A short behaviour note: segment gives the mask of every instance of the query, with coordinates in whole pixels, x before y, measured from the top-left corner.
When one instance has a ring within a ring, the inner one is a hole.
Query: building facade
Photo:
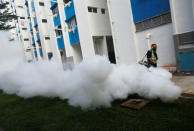
[[[194,57],[193,53],[194,39],[194,33],[193,35],[194,28],[194,24],[193,20],[194,16],[193,12],[194,6],[194,0],[184,0],[186,1],[178,0],[148,0],[144,1],[140,0],[125,0],[121,1],[115,0],[108,0],[108,4],[112,30],[112,36],[113,34],[116,56],[118,63],[133,63],[140,60],[145,56],[146,51],[149,49],[151,44],[157,44],[158,46],[159,66],[176,66],[178,71],[194,71]]]
[[[158,45],[159,66],[165,66],[176,67],[178,71],[193,71],[194,69],[194,18],[194,0],[148,0],[144,1],[140,0],[25,0],[17,0],[26,5],[25,6],[25,13],[23,13],[26,17],[27,32],[21,35],[23,38],[28,33],[29,42],[31,47],[31,51],[34,61],[44,60],[48,60],[53,58],[66,68],[67,63],[71,67],[85,59],[90,58],[96,55],[103,55],[109,58],[110,62],[117,64],[127,64],[136,63],[141,60],[153,43]],[[22,28],[18,20],[19,25],[18,30]],[[17,7],[18,2],[13,4]],[[20,10],[16,13],[19,14]]]
[[[31,49],[30,36],[30,32],[29,25],[28,27],[29,22],[27,18],[27,14],[25,9],[25,5],[23,1],[16,1],[12,0],[11,4],[10,4],[14,14],[15,14],[19,17],[18,18],[17,20],[13,22],[13,26],[17,27],[16,28],[12,30],[11,29],[12,37],[12,38],[18,40],[22,43],[24,51],[25,56],[27,61],[32,61],[33,59],[32,51]]]

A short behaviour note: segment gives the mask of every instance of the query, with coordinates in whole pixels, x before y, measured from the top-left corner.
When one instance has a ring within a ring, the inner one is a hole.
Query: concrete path
[[[194,93],[194,76],[173,76],[173,79],[172,79],[174,83],[182,88],[182,92],[187,92]]]

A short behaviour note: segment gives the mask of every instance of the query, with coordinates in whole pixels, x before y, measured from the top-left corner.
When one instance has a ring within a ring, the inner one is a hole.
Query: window
[[[29,39],[27,38],[25,38],[24,41],[29,41]]]
[[[42,23],[47,23],[47,19],[42,19]]]
[[[25,19],[25,17],[20,17],[20,19]]]
[[[50,37],[45,37],[45,40],[50,40]]]
[[[105,14],[105,9],[101,9],[101,13],[104,14]]]
[[[30,49],[26,49],[26,52],[30,52],[32,50]]]
[[[55,32],[57,37],[62,35],[62,30],[60,30],[56,29]]]
[[[40,47],[41,47],[41,43],[42,42],[38,41],[37,42],[39,46]]]
[[[96,7],[88,7],[88,12],[90,12],[97,13],[98,12]]]
[[[39,2],[39,6],[44,6],[44,2]]]
[[[53,54],[54,53],[50,52],[48,54],[48,59],[51,60],[53,56]]]
[[[93,12],[96,13],[97,13],[97,8],[93,8]]]
[[[144,31],[145,30],[156,27],[166,24],[171,23],[172,21],[171,17],[171,13],[169,11],[168,13],[162,14],[158,16],[153,17],[142,21],[140,22],[135,23],[136,28],[136,32]]]
[[[22,28],[22,30],[27,30],[27,28]]]
[[[18,6],[18,8],[23,8],[23,6]]]
[[[88,7],[88,12],[92,12],[92,7]]]

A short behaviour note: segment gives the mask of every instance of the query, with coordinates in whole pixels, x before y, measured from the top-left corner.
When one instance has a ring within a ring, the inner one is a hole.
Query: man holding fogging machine
[[[155,67],[156,69],[157,65],[158,58],[157,54],[156,49],[157,51],[157,45],[156,44],[152,44],[151,47],[151,49],[147,51],[146,56],[145,54],[144,58],[138,63],[145,66],[149,68],[151,67]],[[147,55],[147,61],[144,61],[144,59]]]

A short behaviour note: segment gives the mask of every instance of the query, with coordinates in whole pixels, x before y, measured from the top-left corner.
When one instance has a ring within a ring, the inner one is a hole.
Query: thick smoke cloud
[[[16,94],[21,97],[28,98],[37,96],[48,97],[58,97],[62,99],[67,99],[69,104],[73,106],[80,106],[84,109],[89,108],[110,107],[112,102],[116,99],[124,99],[128,97],[128,95],[136,93],[141,96],[150,99],[156,99],[158,98],[165,102],[172,102],[180,96],[181,90],[178,86],[171,82],[172,75],[167,71],[163,69],[159,68],[152,68],[148,70],[146,67],[137,64],[129,65],[124,65],[118,66],[111,64],[106,58],[101,56],[97,56],[93,58],[85,60],[79,64],[75,66],[74,70],[62,70],[60,66],[54,61],[45,61],[34,63],[28,63],[23,60],[23,53],[22,48],[18,42],[12,43],[8,42],[6,38],[7,34],[4,32],[0,32],[0,38],[2,41],[0,44],[0,88],[4,93],[11,94]]]

